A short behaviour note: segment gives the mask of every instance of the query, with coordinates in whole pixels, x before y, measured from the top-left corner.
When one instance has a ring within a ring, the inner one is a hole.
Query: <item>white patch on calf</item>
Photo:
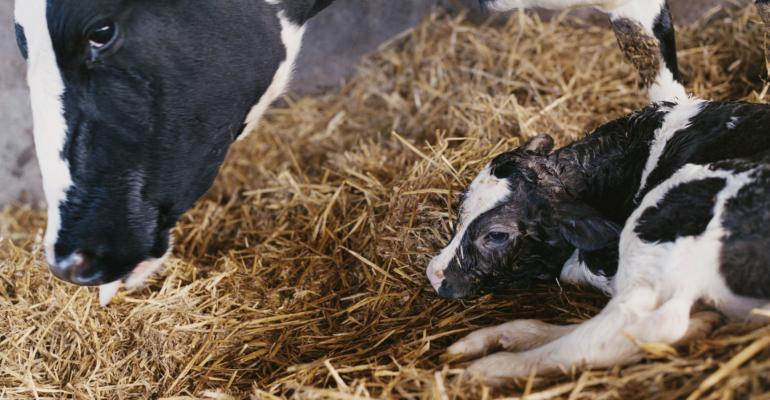
[[[20,0],[15,2],[15,18],[17,23],[24,28],[28,49],[28,82],[30,91],[34,129],[34,138],[37,156],[42,174],[44,189],[48,206],[48,221],[44,242],[47,260],[52,266],[55,262],[54,247],[61,224],[59,207],[66,201],[66,194],[72,184],[68,162],[63,158],[62,153],[66,139],[67,129],[62,98],[65,88],[57,62],[48,26],[46,0]]]
[[[443,249],[439,255],[433,258],[427,269],[427,275],[434,289],[438,291],[444,279],[444,272],[455,255],[470,224],[482,214],[492,209],[501,201],[510,195],[511,191],[507,180],[498,178],[492,174],[491,166],[489,163],[484,169],[474,180],[469,187],[461,206],[456,233],[449,245]]]
[[[662,111],[668,111],[668,115],[665,118],[660,128],[655,131],[653,141],[640,183],[639,190],[636,195],[637,197],[646,186],[650,174],[654,171],[658,164],[668,141],[678,132],[689,127],[692,119],[702,111],[706,103],[704,100],[686,97],[684,100],[669,109],[664,108]]]
[[[563,266],[559,279],[564,282],[575,285],[587,285],[600,290],[608,295],[612,296],[612,281],[610,277],[595,274],[590,270],[585,262],[581,262],[579,256],[579,250],[576,250],[567,262]]]
[[[739,173],[723,170],[712,170],[707,166],[687,164],[668,179],[657,186],[646,195],[639,206],[630,217],[621,235],[620,246],[621,259],[615,285],[617,292],[631,291],[635,287],[647,282],[655,282],[655,289],[664,297],[668,297],[685,295],[696,299],[705,297],[716,305],[741,303],[739,297],[732,293],[726,285],[720,272],[722,241],[726,233],[722,225],[725,205],[731,198],[735,197],[742,188],[753,181],[753,171]],[[722,178],[726,180],[726,186],[718,193],[713,210],[713,215],[702,235],[683,237],[673,242],[651,243],[641,240],[636,233],[636,228],[642,215],[648,209],[659,205],[669,191],[681,184],[708,178]]]
[[[238,140],[241,140],[254,131],[269,106],[280,96],[284,94],[289,85],[294,71],[295,63],[300,53],[305,27],[297,25],[290,21],[285,15],[283,11],[279,11],[278,16],[281,26],[281,38],[285,48],[286,54],[286,58],[279,66],[273,78],[272,82],[255,106],[253,106],[248,115],[245,122],[246,126],[242,134]],[[276,0],[266,0],[270,4],[276,5],[280,2]]]

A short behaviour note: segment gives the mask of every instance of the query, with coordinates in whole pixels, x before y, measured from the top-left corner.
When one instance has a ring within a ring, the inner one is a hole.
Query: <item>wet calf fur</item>
[[[675,103],[657,104],[603,126],[579,142],[551,152],[552,141],[546,136],[537,137],[519,149],[500,155],[484,169],[484,185],[472,184],[465,196],[461,216],[470,215],[457,247],[439,281],[431,277],[440,296],[455,298],[531,285],[534,281],[555,279],[598,287],[613,297],[602,313],[581,325],[558,327],[526,320],[471,334],[448,349],[450,356],[473,359],[501,349],[509,351],[482,358],[471,365],[469,372],[494,385],[527,375],[535,368],[540,374],[555,373],[575,367],[609,367],[634,361],[642,355],[636,343],[675,343],[696,333],[702,335],[720,319],[712,313],[691,314],[693,306],[700,301],[735,319],[751,318],[751,311],[770,303],[770,144],[766,128],[770,122],[770,105],[708,102],[694,99]],[[472,205],[486,204],[485,211],[467,209],[472,198]],[[506,188],[484,193],[489,187]]]
[[[451,298],[469,297],[476,294],[530,286],[533,282],[552,280],[560,276],[567,281],[574,282],[590,280],[594,286],[608,290],[609,279],[618,271],[617,246],[622,228],[647,194],[687,164],[707,165],[712,162],[755,156],[770,149],[770,137],[764,128],[770,124],[770,107],[762,104],[720,103],[693,99],[677,103],[658,104],[604,125],[582,140],[552,152],[553,141],[547,136],[537,137],[520,148],[501,155],[492,160],[464,194],[457,225],[467,226],[433,262],[433,268],[443,267],[440,280],[435,273],[430,278],[439,294]],[[671,192],[660,206],[646,211],[637,230],[641,239],[658,242],[698,233],[708,222],[712,205],[698,202],[697,194],[713,194],[719,189],[713,181],[684,185]],[[682,209],[674,208],[676,202],[683,203]],[[486,186],[477,184],[481,178]]]

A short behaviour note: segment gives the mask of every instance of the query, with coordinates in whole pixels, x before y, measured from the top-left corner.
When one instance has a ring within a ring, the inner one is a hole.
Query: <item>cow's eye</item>
[[[510,239],[510,233],[504,232],[492,231],[487,234],[485,238],[486,245],[496,246],[500,246],[508,243]]]
[[[94,55],[107,49],[115,42],[118,35],[118,29],[117,25],[111,22],[106,22],[108,23],[99,24],[95,29],[91,30],[87,37],[91,50]]]

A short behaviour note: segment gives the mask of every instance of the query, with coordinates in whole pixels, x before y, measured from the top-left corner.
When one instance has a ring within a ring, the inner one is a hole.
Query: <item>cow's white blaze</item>
[[[253,106],[248,115],[245,122],[246,126],[239,140],[243,139],[250,133],[254,131],[262,117],[270,105],[280,96],[284,94],[290,83],[294,70],[295,64],[300,52],[305,29],[305,27],[295,24],[288,19],[283,11],[279,11],[278,16],[281,26],[281,38],[285,48],[286,54],[286,58],[279,66],[273,78],[272,82],[257,104]],[[268,3],[276,5],[278,0],[267,0]]]
[[[22,0],[15,3],[15,20],[24,30],[28,47],[28,82],[30,91],[34,129],[34,138],[37,155],[42,174],[44,189],[48,206],[48,222],[44,241],[48,263],[55,264],[54,247],[61,224],[60,207],[66,199],[66,194],[72,184],[68,163],[62,154],[67,134],[67,129],[62,98],[65,89],[63,80],[57,62],[47,22],[47,0]]]
[[[455,236],[446,248],[430,262],[427,271],[427,276],[436,291],[440,288],[444,279],[444,272],[455,255],[470,224],[482,214],[490,210],[512,193],[507,180],[498,178],[492,173],[491,165],[487,165],[484,169],[474,180],[469,187],[461,207]]]

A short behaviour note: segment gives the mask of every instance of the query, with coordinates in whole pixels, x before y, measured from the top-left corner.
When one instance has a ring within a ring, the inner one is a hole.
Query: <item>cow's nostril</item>
[[[80,251],[76,251],[65,257],[57,257],[55,265],[50,265],[51,272],[59,278],[68,282],[80,285],[85,285],[98,284],[99,274],[88,273],[92,263],[91,257],[85,252]]]

